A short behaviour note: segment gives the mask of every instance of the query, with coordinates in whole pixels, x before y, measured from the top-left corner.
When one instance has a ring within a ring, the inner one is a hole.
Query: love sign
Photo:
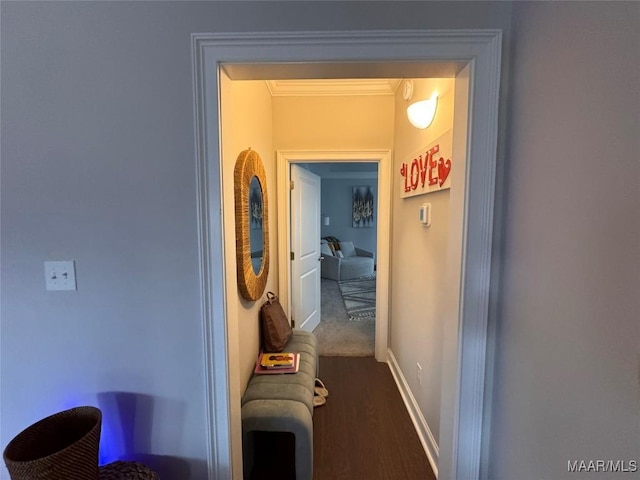
[[[405,198],[450,188],[452,163],[451,157],[452,147],[452,131],[449,130],[430,145],[422,149],[401,165],[400,171],[401,179],[401,198]]]

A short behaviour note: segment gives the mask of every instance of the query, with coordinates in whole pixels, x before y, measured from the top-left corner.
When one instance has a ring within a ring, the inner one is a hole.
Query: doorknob
[[[318,261],[320,261],[324,260],[324,257],[322,256],[320,257],[319,257]]]

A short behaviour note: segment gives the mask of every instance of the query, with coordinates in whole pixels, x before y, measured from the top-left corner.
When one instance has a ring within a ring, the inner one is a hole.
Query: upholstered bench
[[[253,432],[261,431],[270,432],[287,432],[295,435],[295,461],[296,479],[301,480],[311,480],[313,472],[313,424],[314,394],[315,380],[318,375],[318,364],[317,341],[313,333],[295,329],[291,338],[283,351],[300,353],[300,361],[299,372],[292,374],[260,375],[255,373],[249,381],[247,388],[242,398],[242,419],[244,464],[245,476],[250,473],[253,463],[254,454],[253,443]]]

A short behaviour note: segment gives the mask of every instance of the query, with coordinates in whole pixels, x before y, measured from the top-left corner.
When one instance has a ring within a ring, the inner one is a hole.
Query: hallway
[[[314,411],[314,480],[436,480],[387,364],[377,362],[374,358],[320,357],[320,375],[330,392],[327,403]],[[256,460],[256,469],[251,477],[255,480],[277,478],[283,480],[296,478],[291,469],[286,470],[284,465],[292,465],[291,452],[287,462],[282,455],[293,448],[290,439],[284,436],[276,439],[270,438],[263,447],[263,456]]]

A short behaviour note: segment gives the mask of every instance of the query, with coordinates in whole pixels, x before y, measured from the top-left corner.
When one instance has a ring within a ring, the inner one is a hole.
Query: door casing
[[[230,401],[229,372],[239,367],[228,356],[228,327],[225,300],[225,253],[224,234],[222,219],[223,203],[221,183],[220,100],[219,70],[223,63],[300,63],[353,61],[374,62],[465,62],[470,70],[469,120],[468,124],[461,278],[458,313],[455,328],[456,353],[448,382],[453,391],[453,405],[449,416],[440,423],[450,430],[440,448],[440,479],[477,480],[480,475],[484,417],[488,416],[488,405],[484,404],[487,349],[492,340],[486,336],[490,302],[491,262],[498,126],[502,34],[500,30],[486,30],[428,30],[289,32],[209,34],[192,34],[192,43],[197,191],[204,362],[208,475],[210,479],[240,478],[242,469],[240,452],[242,447],[231,433],[241,430],[240,406]]]
[[[292,163],[320,163],[365,162],[378,164],[378,206],[377,250],[376,261],[377,267],[375,353],[376,359],[381,362],[387,362],[388,336],[388,305],[390,250],[391,186],[391,152],[387,150],[278,150],[276,156],[277,193],[278,205],[278,245],[280,253],[291,251],[290,241],[291,235],[289,218],[291,209],[288,188],[290,180],[290,167]],[[289,293],[291,273],[289,258],[280,254],[279,261],[279,290],[282,303],[291,311],[291,301]]]

